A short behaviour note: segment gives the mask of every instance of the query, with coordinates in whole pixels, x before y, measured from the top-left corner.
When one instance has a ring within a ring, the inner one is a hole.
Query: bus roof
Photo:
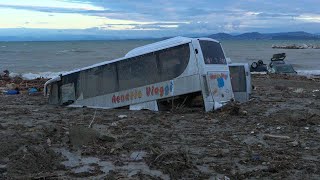
[[[108,64],[123,60],[132,57],[137,56],[164,49],[180,45],[188,43],[189,43],[195,38],[190,38],[178,36],[179,37],[176,37],[165,40],[150,44],[144,46],[138,47],[130,51],[123,57],[117,59],[106,61],[101,62],[96,64],[78,69],[73,70],[62,74],[63,76],[89,69]],[[218,41],[208,38],[196,38],[198,39],[216,41],[214,42],[218,42]]]
[[[139,47],[136,48],[128,52],[125,56],[127,58],[149,53],[152,52],[157,51],[168,48],[184,44],[189,43],[192,41],[192,38],[182,37],[176,37],[154,43]]]

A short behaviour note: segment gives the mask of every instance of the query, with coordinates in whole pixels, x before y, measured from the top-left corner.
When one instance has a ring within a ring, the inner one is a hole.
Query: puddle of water
[[[64,161],[61,163],[67,167],[76,167],[80,165],[81,161],[81,156],[75,153],[71,153],[71,152],[64,148],[58,148],[54,149],[55,152],[60,153],[69,160],[65,161]]]
[[[81,159],[81,163],[84,164],[96,164],[101,160],[99,158],[93,157],[85,157]]]
[[[169,176],[164,174],[160,171],[156,170],[150,170],[149,166],[147,165],[143,162],[133,162],[121,167],[117,167],[116,169],[125,170],[129,172],[128,176],[130,177],[139,173],[140,172],[144,173],[142,174],[147,174],[152,176],[159,177],[163,179],[170,179],[170,177]]]
[[[90,171],[94,170],[94,167],[87,165],[77,168],[73,169],[73,172],[76,173],[90,172]]]
[[[99,161],[101,162],[98,162],[98,164],[101,168],[100,170],[107,174],[112,170],[115,170],[116,169],[112,162],[103,161]]]
[[[132,177],[140,172],[151,176],[156,177],[163,179],[170,179],[169,175],[165,174],[158,170],[151,170],[147,164],[143,162],[127,162],[127,164],[123,166],[116,166],[110,161],[101,161],[99,158],[95,157],[81,157],[80,153],[74,153],[64,148],[57,148],[53,151],[60,153],[65,157],[67,158],[67,161],[64,161],[61,163],[67,167],[71,168],[74,173],[81,173],[93,171],[95,167],[91,165],[94,164],[98,164],[100,168],[100,170],[106,174],[108,174],[111,170],[116,171],[127,171],[127,173],[128,177]],[[138,161],[136,160],[141,160],[146,156],[146,152],[144,151],[135,151],[130,155],[130,159],[133,160]]]

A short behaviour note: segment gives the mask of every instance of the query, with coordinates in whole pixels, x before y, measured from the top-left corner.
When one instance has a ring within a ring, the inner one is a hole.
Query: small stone
[[[50,148],[51,145],[51,141],[50,138],[47,138],[47,144]]]
[[[0,173],[2,174],[6,172],[7,170],[6,165],[4,165],[0,164]]]
[[[297,93],[303,93],[304,91],[304,89],[302,88],[298,88],[292,92]]]
[[[275,129],[280,130],[282,128],[279,126]]]
[[[305,127],[304,129],[309,130],[309,127]]]
[[[298,141],[294,141],[290,143],[291,145],[295,147],[299,145],[299,142]]]
[[[246,115],[245,116],[249,113],[248,112],[244,110],[243,112],[242,110],[242,115]]]

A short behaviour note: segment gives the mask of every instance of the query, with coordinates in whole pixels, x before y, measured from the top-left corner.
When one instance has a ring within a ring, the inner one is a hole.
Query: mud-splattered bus
[[[49,96],[49,103],[54,104],[67,105],[71,107],[80,107],[103,108],[107,109],[123,107],[128,107],[135,110],[146,109],[157,111],[161,102],[166,102],[183,97],[184,100],[197,94],[203,95],[203,103],[206,111],[210,111],[219,108],[234,98],[230,78],[228,65],[221,45],[218,41],[208,38],[193,38],[177,37],[136,48],[127,53],[125,57],[97,64],[63,74],[48,81],[45,85],[45,94]]]

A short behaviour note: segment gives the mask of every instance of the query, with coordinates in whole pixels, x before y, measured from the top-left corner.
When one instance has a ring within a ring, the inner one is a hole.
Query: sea
[[[4,70],[9,70],[12,76],[19,75],[26,79],[33,79],[39,77],[51,78],[65,72],[99,63],[105,61],[111,60],[122,57],[133,48],[156,42],[156,40],[118,40],[116,41],[69,41],[47,42],[0,42],[0,73]],[[262,60],[268,64],[273,54],[278,53],[286,53],[287,56],[285,61],[292,64],[299,74],[308,76],[313,75],[320,75],[320,49],[273,49],[271,45],[290,45],[294,44],[301,45],[303,44],[320,46],[320,41],[313,40],[297,40],[293,41],[277,40],[226,40],[221,42],[227,57],[231,58],[232,62],[244,62],[251,63],[258,60]]]

